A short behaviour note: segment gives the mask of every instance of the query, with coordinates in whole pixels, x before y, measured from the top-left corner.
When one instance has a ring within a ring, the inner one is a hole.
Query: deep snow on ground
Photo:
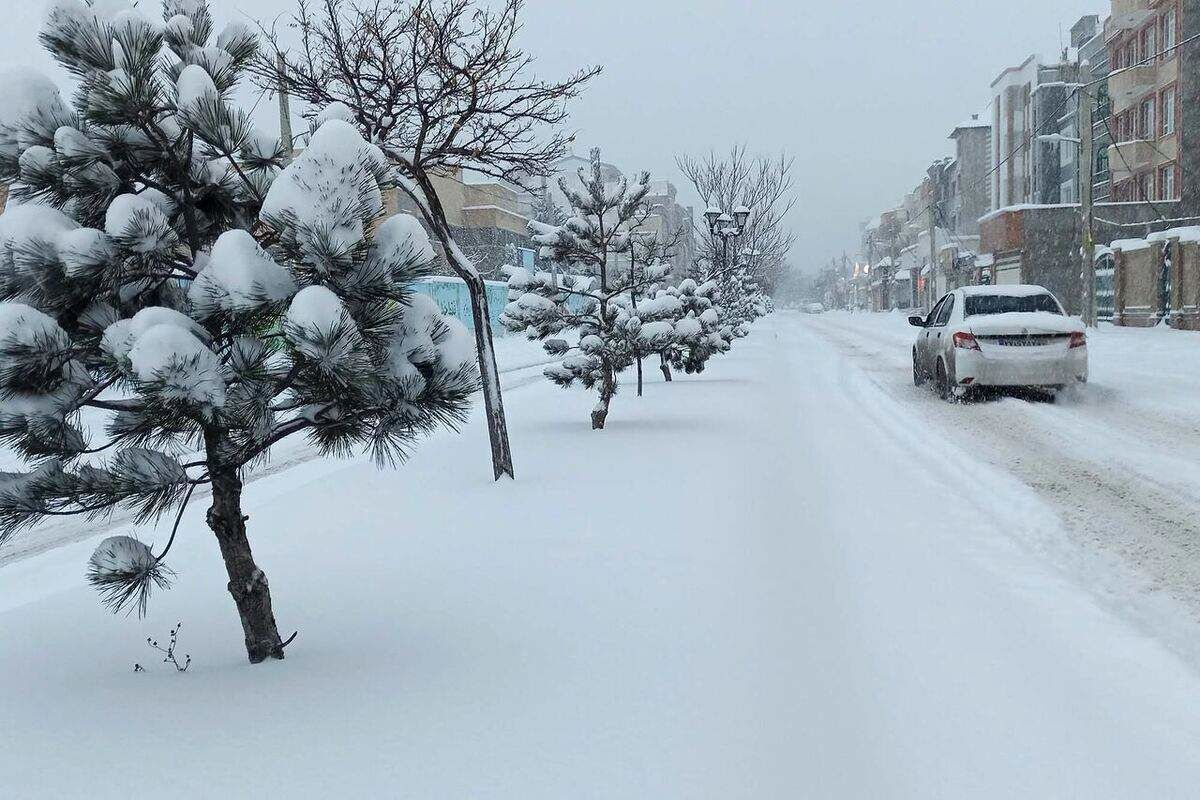
[[[0,568],[0,680],[6,688],[0,756],[7,791],[30,797],[138,795],[459,798],[733,798],[1192,797],[1200,779],[1200,678],[1157,638],[1161,631],[1110,606],[1113,596],[1171,617],[1172,604],[1117,579],[1103,598],[1084,579],[1111,564],[1070,538],[1058,511],[1019,478],[963,446],[917,396],[884,388],[885,374],[826,339],[837,320],[780,315],[769,319],[703,376],[651,384],[641,401],[625,386],[603,434],[587,430],[591,397],[533,382],[507,394],[519,481],[493,485],[480,413],[461,437],[438,435],[398,472],[378,472],[366,464],[309,461],[251,484],[246,501],[255,553],[270,578],[281,628],[301,631],[285,662],[248,667],[218,554],[198,509],[189,513],[172,557],[179,585],[154,599],[145,622],[109,616],[81,582],[90,542],[71,544]],[[156,662],[140,640],[178,623],[194,666],[183,676]]]

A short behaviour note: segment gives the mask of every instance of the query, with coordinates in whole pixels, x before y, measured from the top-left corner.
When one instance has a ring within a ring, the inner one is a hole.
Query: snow
[[[165,31],[176,39],[183,42],[190,42],[194,35],[194,23],[190,17],[180,14],[176,14],[166,21]]]
[[[188,296],[193,306],[201,316],[207,316],[218,309],[230,312],[245,312],[253,310],[265,302],[279,302],[292,296],[297,288],[290,274],[263,250],[247,230],[233,229],[222,234],[214,244],[206,265],[189,288]]]
[[[436,258],[436,254],[425,230],[421,224],[414,216],[404,213],[399,213],[388,218],[381,223],[375,233],[374,244],[377,251],[385,260],[393,261],[408,253],[423,262],[433,262]]]
[[[168,564],[179,573],[175,588],[153,598],[145,622],[104,613],[79,575],[98,538],[3,566],[0,584],[0,676],[8,687],[1,765],[8,785],[32,796],[123,797],[163,784],[182,797],[288,793],[297,796],[728,798],[1188,797],[1200,778],[1200,678],[1136,609],[1174,610],[1162,596],[1113,579],[1120,571],[1070,536],[1053,492],[1025,484],[997,435],[979,439],[997,417],[1026,420],[1046,436],[1045,419],[1077,411],[1010,401],[979,407],[946,406],[907,384],[905,344],[893,316],[780,316],[757,323],[754,333],[702,375],[647,383],[647,397],[615,404],[604,435],[587,430],[590,395],[560,391],[538,380],[505,393],[520,480],[492,483],[483,415],[477,409],[462,437],[439,433],[399,472],[380,472],[360,462],[310,461],[248,485],[245,508],[256,557],[267,572],[281,629],[300,632],[283,663],[249,667],[202,502],[188,510]],[[1119,369],[1127,352],[1197,353],[1160,331],[1106,332],[1104,354]],[[182,621],[181,647],[194,661],[185,677],[159,666],[143,643]],[[602,487],[607,501],[580,508],[580,486]],[[1184,641],[1196,642],[1196,623],[1179,613]],[[1115,502],[1099,515],[1129,523]]]
[[[160,381],[162,385],[157,394],[165,398],[182,401],[199,407],[218,408],[224,405],[226,397],[224,370],[217,357],[191,332],[173,322],[154,325],[138,336],[128,354],[134,377],[143,382]]]
[[[142,236],[131,243],[132,249],[138,252],[151,252],[163,245],[163,240],[159,234],[164,233],[169,229],[169,222],[162,206],[161,199],[150,190],[137,194],[122,194],[112,200],[105,214],[105,232],[114,239],[127,237],[136,231],[141,232],[138,227],[139,220],[150,225],[154,235]]]
[[[0,71],[0,128],[4,127],[17,128],[35,113],[44,112],[62,112],[65,116],[65,109],[58,88],[50,78],[35,69],[23,67],[15,67]],[[6,142],[0,141],[0,146],[6,146]]]
[[[172,325],[203,339],[207,336],[204,328],[187,316],[173,309],[164,307],[148,307],[138,311],[133,317],[115,322],[106,328],[101,341],[101,349],[116,359],[126,358],[140,337],[152,328],[161,325]]]
[[[388,169],[387,161],[378,147],[365,141],[352,125],[340,120],[329,120],[313,134],[308,147],[275,179],[264,200],[261,216],[283,219],[290,212],[305,230],[328,230],[334,241],[348,248],[364,239],[364,217],[346,199],[359,194],[366,217],[372,218],[382,213],[384,207],[381,191],[368,169]]]
[[[235,21],[227,24],[218,35],[217,40],[217,46],[223,49],[228,50],[236,46],[243,40],[256,38],[256,33],[250,26],[241,22]]]
[[[0,343],[13,343],[28,346],[35,344],[39,339],[50,337],[58,339],[65,338],[65,333],[53,318],[36,309],[21,303],[0,301]]]
[[[1078,209],[1079,203],[1053,204],[1016,204],[996,209],[986,214],[979,219],[980,223],[993,220],[1007,214],[1019,212],[1049,210]]]
[[[444,317],[443,320],[449,330],[438,347],[439,355],[439,360],[443,368],[452,371],[462,368],[468,369],[477,364],[477,352],[475,340],[473,333],[467,329],[465,325],[457,319],[452,317]]]
[[[71,126],[60,126],[54,133],[54,148],[61,155],[68,158],[78,158],[98,155],[103,152],[81,131]]]
[[[219,98],[220,94],[210,74],[201,66],[194,64],[189,64],[183,68],[177,80],[177,106],[181,112],[197,113],[203,102],[210,102]]]
[[[78,228],[78,223],[64,213],[50,206],[34,204],[9,204],[0,215],[0,261],[7,262],[13,260],[20,264],[20,249],[29,242],[56,243],[60,235]]]
[[[1049,332],[1062,333],[1085,332],[1085,327],[1080,320],[1048,312],[1012,312],[999,314],[975,315],[966,318],[966,324],[973,333],[981,335],[992,333],[1008,333],[1019,332],[1019,329],[1027,329],[1031,332]]]
[[[128,536],[115,536],[102,541],[89,560],[89,569],[99,574],[137,573],[153,565],[155,559],[149,547],[138,540]]]
[[[649,343],[661,341],[670,341],[674,339],[674,327],[671,322],[663,321],[656,321],[643,324],[638,332],[638,337],[641,341]]]
[[[341,102],[335,102],[328,105],[318,113],[314,119],[315,128],[320,128],[325,123],[331,120],[339,120],[351,124],[355,124],[355,116],[353,111],[345,104]]]
[[[104,231],[88,228],[78,228],[59,233],[56,242],[58,255],[63,264],[67,277],[81,277],[105,266],[111,258],[111,243]]]
[[[677,321],[674,326],[674,332],[677,340],[682,341],[701,335],[704,329],[700,321],[694,317],[687,317]]]
[[[1109,246],[1114,251],[1119,250],[1127,252],[1131,252],[1148,249],[1151,243],[1144,239],[1122,239],[1111,242]]]
[[[1048,290],[1044,286],[1017,284],[1009,285],[994,285],[962,287],[960,291],[966,296],[1028,297],[1047,294]]]
[[[286,315],[286,320],[298,329],[322,333],[332,331],[346,320],[347,314],[342,302],[334,292],[324,286],[314,285],[302,289],[293,299]]]

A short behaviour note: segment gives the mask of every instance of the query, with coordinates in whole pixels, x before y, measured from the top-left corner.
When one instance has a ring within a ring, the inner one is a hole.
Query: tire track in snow
[[[1193,617],[1200,620],[1200,468],[1175,453],[1200,452],[1200,430],[1123,403],[1104,406],[1105,395],[1059,406],[1013,399],[956,405],[945,404],[928,391],[911,385],[910,342],[900,343],[895,336],[872,338],[873,331],[817,317],[800,323],[852,361],[882,393],[916,411],[918,416],[970,453],[1016,477],[1058,513],[1075,545],[1116,555],[1135,570],[1149,592],[1162,592],[1186,605]]]

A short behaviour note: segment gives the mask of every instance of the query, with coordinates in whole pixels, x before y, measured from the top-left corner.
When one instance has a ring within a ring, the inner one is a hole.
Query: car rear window
[[[1061,315],[1062,310],[1054,297],[1047,293],[1022,296],[998,295],[970,295],[965,298],[964,313],[966,317],[1010,313],[1046,312]]]

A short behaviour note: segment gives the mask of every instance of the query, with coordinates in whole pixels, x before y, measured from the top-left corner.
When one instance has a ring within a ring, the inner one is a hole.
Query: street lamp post
[[[715,206],[710,206],[704,215],[709,228],[710,236],[721,241],[721,271],[728,269],[728,252],[730,242],[739,238],[745,233],[752,213],[751,209],[744,205],[740,205],[730,214]]]

